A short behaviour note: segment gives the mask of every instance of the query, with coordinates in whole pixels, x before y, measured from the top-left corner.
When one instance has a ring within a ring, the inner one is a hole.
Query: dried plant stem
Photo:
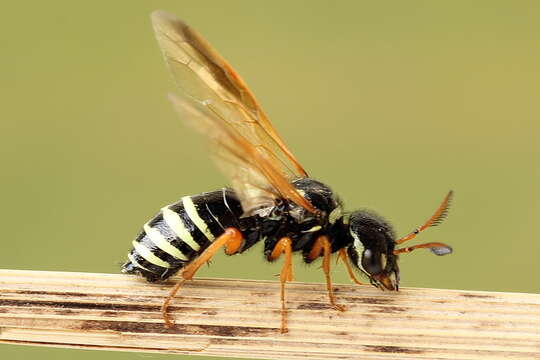
[[[348,308],[345,313],[329,308],[325,284],[287,283],[288,334],[280,334],[279,282],[213,279],[198,279],[186,284],[170,308],[176,324],[170,330],[164,327],[159,308],[173,283],[153,285],[133,276],[122,275],[0,270],[0,342],[5,343],[131,351],[210,355],[228,357],[276,359],[523,359],[540,358],[540,294],[528,294],[406,288],[398,293],[384,292],[369,286],[336,285],[334,289],[338,302]]]

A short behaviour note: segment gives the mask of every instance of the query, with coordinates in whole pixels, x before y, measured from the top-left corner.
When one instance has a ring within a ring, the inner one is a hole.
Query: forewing
[[[292,179],[308,176],[284,144],[242,79],[234,71],[226,61],[201,37],[179,19],[162,11],[152,13],[152,21],[157,39],[168,66],[177,85],[181,90],[180,96],[174,99],[176,109],[191,117],[191,123],[205,134],[211,137],[216,156],[220,158],[218,164],[231,179],[233,187],[242,198],[245,212],[256,206],[258,199],[263,197],[268,201],[268,194],[278,194],[313,212],[314,208],[302,197],[290,183]],[[201,120],[205,125],[197,124]]]
[[[262,145],[269,146],[280,157],[281,165],[289,174],[298,177],[303,177],[307,174],[284,144],[265,114],[243,80],[221,56],[200,36],[192,29],[175,16],[162,11],[152,13],[152,20],[155,33],[163,54],[177,84],[183,91],[201,102],[210,102],[216,111],[251,142],[256,145]]]
[[[186,98],[171,94],[169,97],[180,116],[192,127],[206,136],[212,146],[212,155],[221,170],[229,176],[233,187],[240,198],[244,211],[248,214],[262,207],[268,207],[273,205],[276,198],[286,198],[311,211],[315,211],[311,204],[303,197],[297,191],[288,180],[275,170],[277,160],[272,153],[255,146],[246,139],[227,123],[220,120],[209,107],[190,98]]]

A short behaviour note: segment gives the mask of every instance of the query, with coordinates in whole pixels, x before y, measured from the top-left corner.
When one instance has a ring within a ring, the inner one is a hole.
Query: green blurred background
[[[220,188],[225,181],[205,155],[203,142],[182,126],[164,96],[173,86],[153,37],[148,14],[158,7],[179,15],[204,35],[233,65],[247,81],[287,143],[311,175],[331,185],[344,198],[348,208],[365,207],[378,211],[394,224],[399,235],[410,231],[431,214],[450,187],[457,193],[447,222],[421,235],[422,241],[443,241],[452,244],[456,253],[442,259],[422,251],[402,257],[402,286],[525,292],[539,292],[538,271],[540,195],[539,181],[540,3],[536,1],[371,2],[363,1],[180,1],[80,2],[60,1],[4,3],[0,25],[1,52],[0,63],[0,144],[2,171],[0,175],[2,234],[0,268],[117,273],[137,231],[160,207],[185,195]],[[264,263],[260,246],[234,259],[221,256],[197,275],[202,276],[273,279],[281,265]],[[12,359],[106,359],[129,359],[141,355],[9,346],[0,346],[0,357]],[[297,280],[323,282],[321,270],[297,264]],[[342,267],[334,271],[336,283],[350,283]]]

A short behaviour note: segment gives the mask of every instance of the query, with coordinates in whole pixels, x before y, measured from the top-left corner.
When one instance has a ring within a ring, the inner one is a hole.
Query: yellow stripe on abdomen
[[[141,265],[131,253],[132,252],[128,253],[128,258],[134,266],[145,270],[149,272],[153,272],[152,271],[148,269]],[[123,271],[124,273],[124,270]]]
[[[205,221],[200,217],[197,209],[190,196],[186,196],[182,198],[182,202],[184,207],[184,209],[191,220],[195,225],[205,236],[209,241],[214,241],[215,237],[210,231]]]
[[[188,257],[177,248],[172,245],[172,244],[168,242],[158,229],[153,228],[148,225],[150,224],[145,224],[143,228],[146,234],[151,241],[160,249],[166,253],[180,260],[187,261]]]
[[[167,262],[163,260],[162,260],[155,255],[144,245],[134,240],[132,243],[134,248],[139,255],[151,264],[166,268],[171,268],[171,265]]]
[[[192,249],[197,252],[200,248],[200,245],[195,241],[191,234],[185,226],[183,222],[178,213],[172,210],[167,207],[162,209],[163,217],[165,222],[178,237]]]

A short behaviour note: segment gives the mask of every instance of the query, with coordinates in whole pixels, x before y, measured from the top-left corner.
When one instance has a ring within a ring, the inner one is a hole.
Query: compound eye
[[[372,275],[377,274],[383,271],[382,256],[372,253],[374,252],[366,248],[362,255],[362,261],[361,259],[363,269]]]

